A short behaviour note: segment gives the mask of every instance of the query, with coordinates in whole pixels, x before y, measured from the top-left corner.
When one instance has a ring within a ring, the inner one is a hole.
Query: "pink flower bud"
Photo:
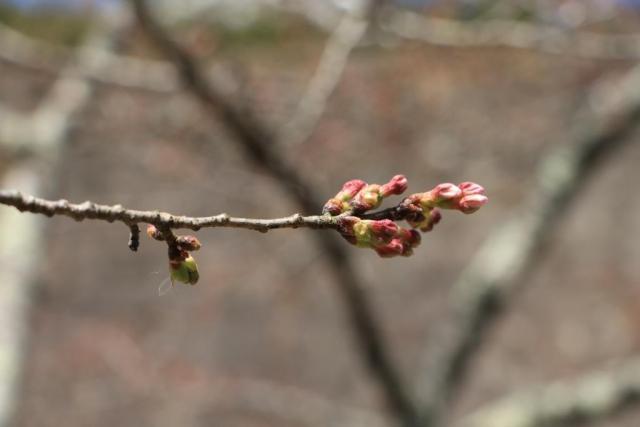
[[[483,187],[476,183],[470,182],[464,182],[457,186],[461,189],[464,196],[475,195],[483,195],[485,194],[485,190]]]
[[[332,198],[326,202],[322,210],[323,214],[329,213],[332,217],[338,215],[343,212],[342,211],[342,202],[337,198]]]
[[[349,207],[348,203],[366,184],[363,180],[349,180],[344,184],[340,192],[337,193],[335,197],[326,202],[323,208],[323,214],[329,214],[332,216],[338,215],[346,211]]]
[[[364,181],[356,179],[345,182],[339,194],[340,197],[337,197],[344,201],[348,201],[352,199],[361,189],[367,185]]]
[[[358,212],[363,212],[369,210],[374,209],[379,206],[382,200],[382,197],[380,193],[380,186],[376,184],[370,184],[361,189],[351,202],[351,205],[354,210]]]
[[[380,192],[383,197],[387,197],[393,194],[399,195],[406,191],[408,184],[407,178],[403,175],[396,175],[387,183],[381,186]]]
[[[447,183],[435,185],[435,189],[431,190],[431,195],[435,203],[439,205],[439,204],[451,201],[456,199],[462,196],[462,190],[457,186],[453,184],[446,182]]]
[[[488,198],[486,196],[479,194],[475,194],[466,196],[461,199],[458,204],[458,209],[465,214],[469,214],[475,212],[488,202]]]
[[[421,237],[419,232],[412,229],[408,229],[400,228],[397,234],[397,238],[404,244],[406,244],[411,247],[415,247],[419,245],[421,241]]]
[[[389,243],[382,245],[374,247],[374,249],[380,257],[386,258],[395,256],[402,255],[404,251],[403,245],[399,239],[392,239]]]
[[[381,241],[388,242],[397,234],[399,227],[392,220],[384,219],[370,222],[369,227],[374,237],[381,240]]]

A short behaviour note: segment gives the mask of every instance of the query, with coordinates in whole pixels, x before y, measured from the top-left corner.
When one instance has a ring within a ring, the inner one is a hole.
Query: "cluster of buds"
[[[195,285],[199,279],[199,274],[197,265],[193,256],[189,253],[200,249],[201,244],[195,236],[187,235],[185,236],[176,236],[174,241],[169,243],[169,267],[171,283],[178,282],[186,284]],[[161,231],[157,229],[154,225],[147,226],[147,234],[152,238],[156,240],[166,240]]]
[[[379,207],[383,199],[393,194],[400,195],[407,189],[407,179],[401,175],[395,175],[386,185],[368,184],[360,180],[352,180],[345,183],[340,192],[325,204],[323,213],[333,216],[344,215],[340,218],[338,228],[341,235],[349,242],[359,247],[373,248],[381,257],[408,256],[413,253],[413,248],[420,244],[421,237],[417,230],[428,233],[443,218],[439,209],[454,209],[469,215],[488,202],[483,186],[470,182],[465,182],[458,185],[444,183],[427,192],[414,194],[406,198],[397,207],[374,214],[365,214],[365,212]],[[394,221],[406,220],[411,228],[407,229],[400,226]]]
[[[419,246],[421,239],[420,234],[415,230],[402,228],[393,221],[389,219],[373,220],[362,219],[355,216],[346,216],[340,222],[339,231],[344,238],[351,243],[359,247],[372,248],[382,257],[405,256],[410,256],[413,252],[413,248]]]
[[[374,184],[368,184],[361,180],[352,180],[345,183],[339,193],[325,204],[323,210],[323,214],[328,214],[335,216],[347,212],[351,212],[356,214],[365,212],[379,207],[384,198],[394,195],[402,194],[407,188],[407,179],[402,175],[396,175],[387,183],[382,185]]]

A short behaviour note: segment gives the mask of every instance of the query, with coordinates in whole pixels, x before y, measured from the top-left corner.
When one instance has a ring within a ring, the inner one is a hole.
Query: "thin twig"
[[[562,427],[593,422],[616,413],[630,405],[637,403],[640,399],[640,359],[634,358],[616,367],[589,373],[570,381],[556,381],[544,386],[536,387],[515,393],[481,407],[465,418],[458,424],[462,427]]]
[[[425,410],[427,419],[437,420],[446,405],[454,396],[463,382],[468,368],[484,337],[504,305],[506,299],[518,284],[518,280],[541,258],[536,255],[575,196],[586,184],[588,176],[595,170],[595,166],[621,146],[640,123],[640,66],[636,66],[616,85],[607,89],[605,94],[599,84],[593,88],[590,95],[600,97],[600,105],[607,105],[607,111],[590,112],[573,123],[570,137],[574,145],[557,147],[541,161],[537,185],[527,191],[531,196],[520,211],[492,232],[463,272],[453,287],[454,302],[459,330],[451,345],[445,352],[438,367],[425,373],[419,386],[433,385],[430,403]]]
[[[517,21],[502,21],[496,20],[465,22],[424,16],[412,12],[395,10],[391,12],[382,29],[401,38],[420,41],[439,46],[460,47],[504,47],[534,50],[550,54],[565,55],[595,59],[640,59],[640,34],[606,34],[572,30],[568,31],[554,27]]]
[[[291,196],[304,212],[314,212],[323,202],[310,185],[303,180],[292,164],[288,163],[277,149],[278,144],[273,132],[263,123],[251,114],[247,108],[239,108],[232,99],[226,96],[216,87],[209,83],[193,58],[164,31],[153,18],[144,0],[132,0],[138,20],[149,36],[176,65],[184,83],[205,108],[215,117],[220,118],[227,131],[244,150],[249,158],[269,172]],[[315,235],[336,276],[338,288],[342,294],[353,329],[363,357],[373,377],[379,382],[390,408],[405,427],[419,425],[418,411],[411,399],[388,353],[388,349],[369,301],[350,264],[347,252],[342,244],[326,233],[319,233]]]
[[[68,216],[79,222],[85,219],[100,220],[110,222],[121,222],[129,226],[141,223],[155,224],[158,228],[179,229],[190,229],[195,231],[205,228],[223,227],[238,228],[264,232],[274,229],[293,228],[335,229],[341,216],[303,216],[296,214],[281,218],[271,219],[255,219],[231,217],[224,213],[212,216],[202,217],[191,217],[174,215],[157,211],[143,211],[126,209],[119,205],[112,206],[97,204],[89,201],[79,204],[70,203],[65,199],[53,201],[22,194],[18,191],[6,190],[0,190],[0,204],[12,206],[22,212],[28,212],[40,214],[51,217],[57,215]]]

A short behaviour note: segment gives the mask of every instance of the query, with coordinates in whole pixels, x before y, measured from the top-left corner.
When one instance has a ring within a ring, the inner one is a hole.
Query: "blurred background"
[[[491,203],[470,217],[450,211],[410,258],[383,259],[340,242],[377,326],[381,344],[414,409],[428,414],[421,425],[492,427],[545,426],[639,426],[640,358],[640,229],[638,120],[640,115],[640,2],[629,0],[399,0],[393,1],[235,0],[148,1],[152,13],[227,99],[252,113],[276,136],[268,148],[292,165],[317,194],[327,200],[350,178],[380,183],[401,172],[409,179],[409,193],[425,191],[442,182],[476,181],[485,187]],[[331,259],[314,239],[324,230],[278,230],[265,234],[233,229],[204,229],[197,234],[204,247],[197,253],[201,282],[158,297],[158,286],[168,275],[166,247],[143,236],[137,254],[127,249],[128,229],[120,224],[40,217],[0,205],[0,426],[374,426],[411,425],[387,397],[394,393],[368,361]],[[165,54],[138,23],[128,2],[113,0],[0,0],[0,186],[47,198],[86,201],[195,216],[226,212],[233,216],[267,218],[290,215],[302,208],[269,169],[251,160],[224,119],[202,106]]]

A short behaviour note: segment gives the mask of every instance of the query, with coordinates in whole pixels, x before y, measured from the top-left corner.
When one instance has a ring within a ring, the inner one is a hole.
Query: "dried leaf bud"
[[[383,197],[387,197],[393,194],[398,195],[403,193],[407,189],[408,183],[407,178],[403,175],[396,175],[387,183],[381,186],[380,192]]]
[[[153,239],[160,241],[163,241],[164,239],[161,232],[154,225],[150,224],[149,224],[146,231],[148,236]]]
[[[361,212],[377,208],[382,201],[382,196],[380,192],[380,186],[376,184],[370,184],[361,189],[351,202],[351,205],[354,211]]]
[[[483,187],[476,183],[472,182],[464,182],[458,185],[458,187],[462,190],[463,196],[476,195],[485,195],[485,190]]]
[[[199,274],[197,265],[194,259],[190,254],[183,260],[170,260],[170,270],[171,280],[186,284],[195,285],[199,279]]]
[[[187,251],[195,251],[201,249],[201,244],[198,239],[194,236],[190,235],[184,236],[177,236],[176,242],[180,250]]]
[[[486,196],[479,194],[475,194],[466,196],[461,199],[458,204],[458,209],[465,214],[469,214],[475,212],[488,202],[488,198]]]

